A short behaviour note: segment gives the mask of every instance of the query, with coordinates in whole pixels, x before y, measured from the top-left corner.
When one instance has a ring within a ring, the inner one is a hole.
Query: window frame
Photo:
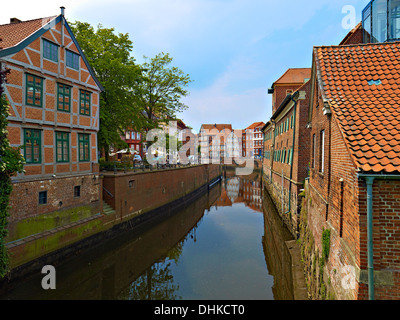
[[[73,87],[69,85],[67,85],[63,83],[57,83],[57,110],[59,111],[71,113],[71,107],[72,89]],[[67,101],[66,103],[65,98],[67,97],[69,98],[68,105],[67,104],[68,109],[65,108]],[[62,94],[62,104],[63,108],[60,108],[60,97]],[[69,93],[67,96],[65,93],[66,89],[69,89]],[[60,88],[62,87],[62,92],[60,92]]]
[[[82,115],[87,116],[91,116],[91,92],[86,90],[80,89],[79,96],[79,114]],[[84,105],[82,109],[82,106],[82,102],[84,102]],[[86,95],[88,95],[88,99],[87,97]]]
[[[320,149],[319,166],[319,172],[323,174],[325,169],[325,134],[325,130],[321,130],[320,133]]]
[[[42,56],[43,58],[53,62],[58,63],[59,61],[59,45],[58,45],[51,41],[43,38],[43,52]],[[45,54],[46,52],[45,48],[45,44],[48,44],[49,46],[49,54],[51,55],[47,56]],[[52,48],[56,48],[56,53],[52,52]],[[55,58],[54,55],[54,53],[55,54]]]
[[[38,205],[47,205],[48,203],[48,191],[46,190],[42,191],[39,191],[38,196]],[[41,203],[41,199],[45,199],[45,202]],[[41,195],[44,195],[44,197],[41,197]]]
[[[65,62],[67,67],[77,71],[81,70],[80,69],[80,55],[70,50],[66,49],[66,54],[65,52],[66,57],[65,58]]]
[[[79,162],[89,162],[90,160],[90,134],[80,133],[78,133],[78,158]],[[86,155],[85,151],[85,147],[87,143],[87,149],[88,151]],[[83,153],[83,158],[82,155],[81,148],[81,144],[83,144],[83,149],[82,147]]]
[[[43,86],[44,78],[33,74],[27,73],[26,72],[25,83],[25,104],[29,106],[39,107],[42,108],[43,106]],[[34,88],[33,89],[33,94],[32,101],[34,102],[30,103],[28,101],[28,92],[30,87]],[[35,101],[36,91],[40,91],[40,104],[36,104]],[[40,85],[36,85],[36,79],[40,79]],[[28,77],[33,77],[33,81],[32,82],[28,81]],[[30,86],[29,83],[33,83]]]
[[[56,162],[59,163],[66,163],[70,162],[70,136],[69,132],[57,131],[55,131],[55,146],[56,150],[55,155],[56,153]],[[61,152],[62,160],[59,160],[59,152],[58,143],[61,142]],[[64,155],[65,157],[64,150],[64,143],[66,143],[67,151],[67,157],[65,160]],[[58,134],[62,134],[62,138],[58,138]]]
[[[42,162],[42,141],[41,134],[42,134],[41,130],[37,129],[25,128],[24,131],[24,157],[27,165],[28,164],[41,164]],[[38,161],[34,161],[35,158],[34,153],[34,141],[37,141],[38,143],[39,152]],[[30,154],[31,158],[30,162],[27,158],[27,140],[30,140],[28,139],[32,140]],[[34,132],[38,133],[38,137],[27,137],[27,131],[31,131],[33,136],[33,132]]]

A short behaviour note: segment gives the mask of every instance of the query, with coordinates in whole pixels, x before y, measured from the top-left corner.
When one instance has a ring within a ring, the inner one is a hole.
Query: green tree
[[[135,59],[131,55],[133,44],[128,34],[115,34],[114,28],[105,28],[99,24],[96,30],[88,23],[76,21],[70,25],[80,46],[104,89],[100,97],[100,130],[98,136],[99,150],[104,149],[107,158],[111,144],[118,148],[123,148],[127,147],[126,143],[119,137],[124,134],[126,129],[132,129],[137,131],[141,131],[145,121],[140,114],[141,110],[137,101],[137,92],[138,85],[141,80],[141,67],[135,63]]]
[[[9,105],[3,94],[3,86],[6,80],[6,76],[9,70],[4,71],[0,70],[0,278],[3,278],[9,270],[9,259],[7,249],[5,245],[5,239],[8,233],[9,202],[9,198],[12,191],[12,185],[11,178],[16,172],[21,173],[23,170],[23,166],[25,161],[19,150],[11,147],[7,135],[8,135],[7,128],[8,123],[7,118],[9,114]]]
[[[138,102],[143,112],[140,114],[144,117],[147,124],[147,131],[154,128],[158,128],[162,124],[167,125],[169,121],[176,120],[176,114],[183,111],[188,108],[180,99],[190,94],[186,88],[192,81],[189,75],[185,73],[177,67],[170,66],[173,59],[170,55],[162,52],[150,60],[145,56],[146,61],[142,64],[143,74],[143,79],[139,86],[138,95]]]

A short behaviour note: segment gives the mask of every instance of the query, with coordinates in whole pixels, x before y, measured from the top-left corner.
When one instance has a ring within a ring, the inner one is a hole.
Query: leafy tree
[[[133,44],[128,34],[115,34],[114,28],[105,28],[99,24],[96,31],[89,23],[76,21],[70,25],[80,46],[104,89],[100,97],[100,130],[98,136],[99,150],[104,149],[107,158],[111,144],[118,148],[123,148],[127,147],[126,143],[119,137],[124,134],[126,129],[130,129],[138,131],[144,126],[143,122],[146,121],[140,115],[140,110],[137,100],[136,88],[141,80],[141,67],[135,63],[135,59],[131,55]]]
[[[180,99],[186,96],[190,93],[185,89],[192,81],[188,75],[178,68],[169,66],[173,59],[170,55],[162,52],[149,60],[145,57],[146,61],[142,64],[143,74],[143,79],[139,86],[138,95],[138,103],[143,111],[141,114],[146,119],[147,127],[147,131],[154,128],[158,128],[162,124],[168,124],[168,121],[176,120],[176,114],[183,111],[188,108]]]
[[[23,166],[25,161],[19,150],[11,147],[7,138],[7,127],[8,123],[7,118],[9,114],[9,105],[3,94],[4,92],[3,86],[6,80],[6,76],[9,72],[9,70],[4,71],[0,70],[0,278],[4,277],[8,271],[8,266],[9,260],[6,246],[5,245],[5,239],[8,233],[9,202],[9,198],[12,191],[12,185],[11,178],[16,172],[21,173],[23,170]]]

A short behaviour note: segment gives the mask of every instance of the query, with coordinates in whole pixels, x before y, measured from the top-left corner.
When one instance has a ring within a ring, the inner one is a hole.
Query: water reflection
[[[292,299],[290,280],[290,262],[285,251],[284,241],[289,239],[290,233],[286,232],[279,218],[273,212],[273,205],[263,200],[262,187],[259,173],[246,177],[237,177],[227,171],[222,182],[207,193],[190,204],[183,204],[184,208],[178,212],[166,212],[165,218],[155,221],[134,232],[130,231],[57,267],[57,289],[52,291],[43,291],[40,286],[42,275],[38,275],[18,286],[2,298],[9,299],[90,299],[169,300],[191,299],[220,300],[251,300]]]

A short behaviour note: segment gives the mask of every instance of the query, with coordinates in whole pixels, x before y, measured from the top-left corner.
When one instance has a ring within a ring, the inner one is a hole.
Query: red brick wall
[[[375,277],[375,298],[382,300],[400,300],[400,181],[381,180],[375,179],[373,186],[373,208],[374,268],[374,272],[379,275]],[[360,192],[359,201],[360,231],[361,240],[360,243],[360,258],[361,268],[366,272],[368,264],[367,247],[367,189],[365,181],[360,180],[359,185]],[[360,287],[360,299],[368,299],[368,287],[365,275]],[[388,284],[379,280],[385,276],[391,280]]]
[[[98,174],[94,175],[83,175],[72,177],[64,177],[40,180],[13,182],[13,191],[10,197],[10,205],[11,207],[9,221],[11,223],[36,216],[66,209],[82,206],[91,206],[94,213],[101,213],[101,186]],[[47,191],[47,204],[39,205],[39,191]],[[74,186],[80,186],[80,197],[74,197]]]
[[[272,114],[274,114],[281,104],[286,97],[287,95],[287,90],[291,90],[293,94],[302,84],[289,84],[287,85],[275,85],[274,90],[272,106]]]
[[[110,197],[107,193],[104,193],[104,197],[107,203],[115,209],[118,217],[122,218],[139,211],[143,212],[155,208],[179,198],[195,190],[220,175],[220,165],[200,165],[202,166],[142,173],[130,173],[114,175],[115,174],[105,174],[103,182],[105,189],[111,193],[114,197]]]

